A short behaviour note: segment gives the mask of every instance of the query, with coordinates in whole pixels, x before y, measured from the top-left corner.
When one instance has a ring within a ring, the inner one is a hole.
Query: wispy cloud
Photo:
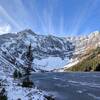
[[[18,21],[16,21],[7,13],[6,9],[4,9],[0,4],[0,16],[4,15],[2,16],[6,17],[6,19],[10,21],[17,29],[20,29],[21,28],[19,24],[16,22]]]
[[[84,26],[85,23],[91,24],[90,23],[94,21],[90,21],[94,18],[91,16],[94,12],[93,11],[100,3],[100,1],[98,5],[98,1],[100,0],[86,0],[82,1],[83,3],[83,5],[80,1],[82,0],[76,0],[76,3],[75,0],[11,0],[13,1],[5,0],[0,0],[0,21],[2,20],[3,23],[7,23],[11,25],[13,27],[12,30],[13,31],[19,31],[26,28],[30,28],[34,29],[32,30],[41,34],[46,34],[63,35],[71,35],[72,32],[72,35],[76,35],[80,32],[84,33],[83,32],[83,31],[90,30],[90,27]],[[77,7],[76,8],[76,9],[73,8]],[[96,19],[97,18],[93,19],[96,20]],[[71,8],[70,6],[71,4]],[[98,10],[97,8],[96,10]],[[100,16],[99,14],[98,16]],[[86,27],[86,30],[85,29]]]
[[[64,35],[64,19],[62,15],[60,18],[60,33],[63,33]]]
[[[57,4],[58,0],[47,0],[47,8],[44,8],[43,14],[45,14],[43,16],[45,25],[48,33],[51,34],[52,34],[56,33],[55,29],[56,31],[55,27],[56,21],[55,23],[54,16],[55,16],[54,13],[55,9],[57,9]],[[60,27],[58,30],[60,31]]]
[[[3,24],[5,25],[0,25],[0,36],[2,34],[11,32],[11,26],[8,24]]]
[[[38,8],[34,8],[36,9],[34,10],[36,14],[37,18],[39,21],[42,29],[44,33],[44,35],[47,31],[47,27],[44,20],[44,16],[41,16],[38,11]],[[46,16],[45,19],[47,18]]]
[[[31,22],[33,26],[33,28],[36,28],[39,27],[39,29],[35,31],[40,33],[40,30],[42,30],[43,34],[45,34],[47,32],[47,29],[44,21],[43,15],[41,15],[43,13],[43,11],[42,12],[40,12],[41,9],[39,10],[37,6],[37,1],[36,0],[33,0],[32,2],[30,1],[30,2],[28,2],[28,6],[29,6],[30,10],[29,12],[31,12],[30,16],[31,14],[32,19]],[[34,29],[35,30],[35,29]],[[41,33],[42,34],[42,33]]]
[[[70,32],[73,34],[79,34],[80,27],[86,22],[91,14],[91,13],[93,10],[93,8],[94,10],[98,2],[98,0],[88,0],[90,1],[86,2],[86,6],[85,6],[78,15],[77,13],[74,19],[73,18],[73,22],[72,26],[73,30]]]
[[[53,34],[54,30],[54,24],[53,26],[54,23],[52,18],[53,12],[51,11],[47,12],[49,11],[46,9],[44,9],[44,21],[47,31],[49,34]]]

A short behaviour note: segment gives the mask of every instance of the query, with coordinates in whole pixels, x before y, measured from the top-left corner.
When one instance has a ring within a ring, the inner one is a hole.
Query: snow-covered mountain
[[[45,70],[49,70],[62,67],[66,65],[69,62],[73,55],[73,53],[75,50],[75,45],[70,41],[63,37],[60,38],[55,36],[47,35],[49,36],[35,34],[35,33],[30,30],[25,30],[20,32],[19,32],[16,34],[10,34],[10,33],[5,35],[1,35],[0,37],[1,39],[2,37],[0,46],[1,52],[1,56],[2,56],[11,63],[20,68],[25,66],[26,57],[26,53],[28,48],[30,44],[31,43],[34,60],[33,58],[33,66],[34,70],[41,70],[39,69]]]
[[[39,35],[33,32],[32,30],[28,29],[23,31],[22,31],[15,34],[13,33],[5,34],[0,36],[0,56],[2,57],[15,66],[20,69],[25,67],[26,57],[26,53],[29,46],[31,43],[32,48],[33,58],[32,66],[35,71],[46,70],[50,70],[62,68],[65,66],[66,67],[70,67],[72,62],[73,63],[74,63],[78,61],[78,57],[86,52],[90,49],[99,45],[100,43],[100,32],[97,31],[92,33],[88,36],[74,37],[58,37],[50,35]]]

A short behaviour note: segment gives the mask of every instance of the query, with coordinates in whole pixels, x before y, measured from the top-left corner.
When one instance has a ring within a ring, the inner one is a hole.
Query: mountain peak
[[[95,32],[91,32],[89,36],[90,37],[96,37],[100,35],[100,31],[93,31]]]
[[[31,34],[32,35],[36,35],[36,33],[35,33],[30,29],[26,29],[17,33],[20,35],[21,34],[22,35]]]

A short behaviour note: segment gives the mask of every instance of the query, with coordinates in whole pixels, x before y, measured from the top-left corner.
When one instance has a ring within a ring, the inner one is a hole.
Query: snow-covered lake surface
[[[49,70],[49,71],[54,69],[63,68],[66,64],[67,66],[67,64],[70,60],[68,58],[62,59],[59,57],[49,57],[44,59],[38,60],[39,59],[34,59],[34,64],[38,66],[37,69],[39,66],[40,69]],[[33,66],[34,66],[34,65],[33,64]]]
[[[100,73],[98,72],[86,72],[88,73],[84,72],[83,73],[81,72],[76,73],[70,72],[66,72],[68,73],[34,73],[31,77],[33,81],[37,86],[40,89],[44,91],[46,91],[50,93],[50,94],[55,96],[55,100],[100,100]]]

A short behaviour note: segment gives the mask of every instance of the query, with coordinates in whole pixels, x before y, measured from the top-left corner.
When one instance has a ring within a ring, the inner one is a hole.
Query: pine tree
[[[32,69],[32,67],[33,55],[31,43],[30,44],[28,47],[28,49],[26,53],[26,74],[28,74],[29,75]]]
[[[13,74],[13,77],[16,78],[21,78],[22,77],[22,73],[20,71],[16,70],[15,70]]]

